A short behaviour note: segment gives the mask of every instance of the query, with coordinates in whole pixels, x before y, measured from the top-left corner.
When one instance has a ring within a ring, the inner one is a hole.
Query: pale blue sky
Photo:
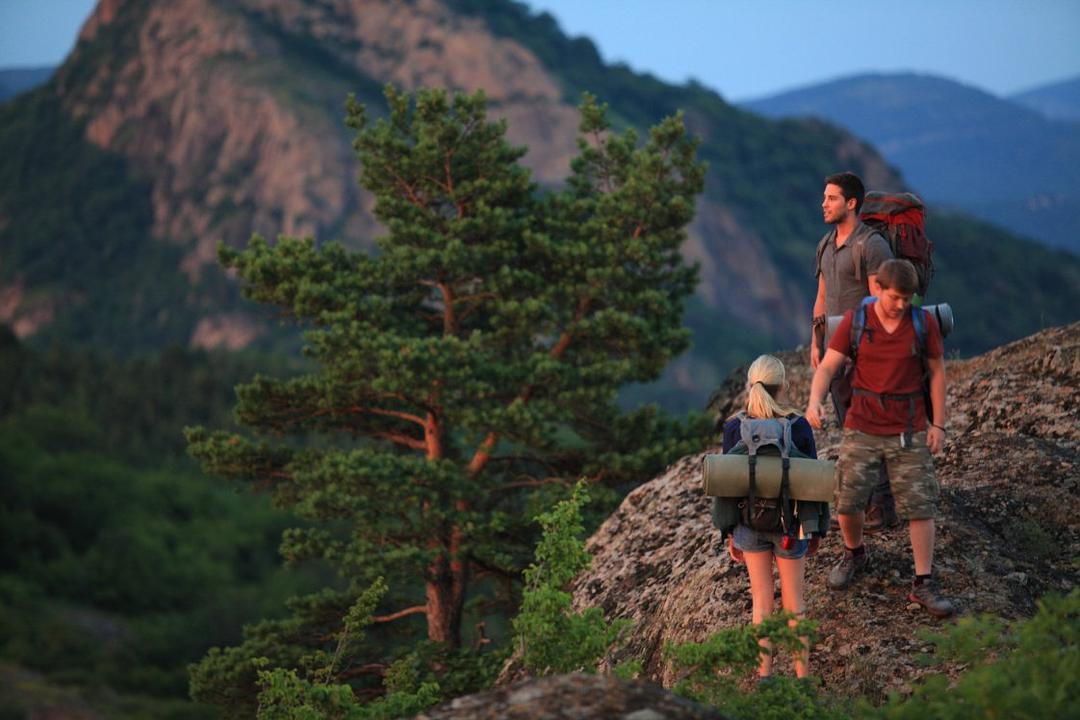
[[[946,76],[1001,95],[1080,75],[1080,0],[906,0],[888,4],[834,0],[528,0],[531,8],[551,11],[566,33],[592,37],[606,60],[627,62],[634,70],[650,72],[667,81],[682,82],[692,77],[731,99],[742,100],[854,73],[913,71]],[[79,28],[94,5],[94,0],[0,0],[0,67],[58,64],[71,48]],[[908,27],[907,31],[888,31],[888,25]]]

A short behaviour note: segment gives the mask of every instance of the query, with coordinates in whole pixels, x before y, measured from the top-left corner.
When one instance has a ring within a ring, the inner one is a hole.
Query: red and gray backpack
[[[873,191],[867,193],[860,211],[861,221],[882,234],[888,242],[895,258],[909,260],[915,267],[918,277],[917,293],[920,299],[924,298],[933,275],[933,243],[925,234],[925,208],[920,199],[912,193],[888,193]]]

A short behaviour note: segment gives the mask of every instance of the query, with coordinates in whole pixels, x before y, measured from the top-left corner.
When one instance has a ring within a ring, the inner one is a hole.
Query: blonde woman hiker
[[[828,503],[813,503],[815,521],[810,530],[803,526],[786,535],[779,526],[773,531],[756,529],[750,525],[767,526],[749,505],[748,499],[714,498],[713,523],[728,540],[728,552],[734,561],[747,565],[752,599],[752,623],[759,624],[775,611],[773,569],[774,561],[779,573],[782,609],[801,619],[805,615],[804,592],[805,559],[817,551],[822,531],[828,528]],[[784,365],[772,355],[761,355],[750,365],[747,376],[747,408],[727,420],[723,427],[723,453],[742,452],[746,448],[744,429],[759,425],[758,420],[777,420],[779,429],[788,423],[790,430],[781,436],[790,438],[791,454],[816,458],[816,448],[812,430],[806,419],[784,403],[787,389]],[[794,655],[795,674],[801,678],[808,675],[809,649],[805,646]],[[772,658],[767,640],[761,640],[766,651],[761,653],[758,673],[759,677],[769,677],[772,671]],[[812,515],[800,512],[800,517]]]

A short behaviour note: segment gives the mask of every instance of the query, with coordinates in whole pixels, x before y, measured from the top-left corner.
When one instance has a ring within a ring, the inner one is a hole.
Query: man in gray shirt
[[[824,221],[832,227],[818,243],[816,270],[818,285],[813,311],[810,361],[815,370],[824,352],[825,323],[828,316],[838,316],[857,308],[875,286],[874,279],[880,263],[893,257],[888,242],[882,235],[860,221],[859,214],[865,195],[865,188],[860,178],[852,172],[843,172],[826,177],[822,208]],[[874,529],[897,522],[887,476],[883,475],[871,498],[865,521],[866,529]],[[851,397],[850,368],[836,374],[830,388],[838,421],[842,428]]]

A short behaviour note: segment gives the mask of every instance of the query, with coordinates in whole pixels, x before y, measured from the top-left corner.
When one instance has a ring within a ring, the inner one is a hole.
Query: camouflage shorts
[[[837,484],[835,496],[836,511],[844,515],[862,513],[878,480],[880,464],[885,464],[895,500],[897,515],[905,519],[927,519],[936,517],[939,485],[936,479],[931,454],[926,444],[926,432],[914,433],[911,447],[901,449],[899,435],[876,436],[844,428],[836,469]]]

